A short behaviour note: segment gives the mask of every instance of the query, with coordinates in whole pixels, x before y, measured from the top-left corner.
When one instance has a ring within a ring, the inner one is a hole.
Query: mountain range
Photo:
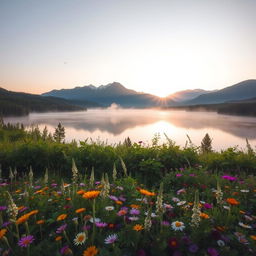
[[[234,85],[226,87],[220,90],[208,91],[200,89],[180,91],[170,95],[165,98],[161,98],[151,94],[136,91],[125,88],[122,84],[115,82],[97,87],[92,85],[77,87],[70,89],[53,90],[39,95],[24,93],[13,92],[0,88],[0,116],[13,115],[25,115],[31,112],[66,111],[82,110],[88,107],[107,107],[114,103],[124,107],[144,108],[155,107],[162,107],[166,108],[171,107],[183,107],[192,110],[201,109],[202,106],[206,106],[209,111],[215,110],[219,112],[231,112],[235,114],[242,114],[247,111],[249,115],[256,115],[250,108],[254,108],[256,103],[256,80],[251,79],[243,81]]]
[[[247,80],[220,90],[208,91],[200,89],[179,91],[165,98],[161,98],[151,94],[136,91],[128,89],[119,83],[115,82],[97,87],[91,85],[69,89],[53,90],[49,92],[42,94],[44,96],[51,96],[63,98],[67,100],[71,100],[74,104],[83,105],[83,101],[91,101],[103,106],[110,106],[113,102],[123,107],[155,107],[178,106],[182,106],[204,104],[212,104],[223,103],[231,101],[238,101],[256,97],[256,80]]]
[[[58,97],[78,102],[81,105],[83,105],[83,100],[87,101],[89,100],[97,103],[105,107],[109,106],[113,103],[117,104],[123,107],[136,107],[140,108],[161,106],[165,103],[158,97],[154,95],[146,93],[134,91],[126,88],[118,82],[114,82],[106,85],[102,85],[98,87],[91,85],[80,87],[76,87],[72,89],[67,89],[55,90],[42,94],[44,96],[51,96]],[[168,104],[176,104],[172,99],[168,99]]]

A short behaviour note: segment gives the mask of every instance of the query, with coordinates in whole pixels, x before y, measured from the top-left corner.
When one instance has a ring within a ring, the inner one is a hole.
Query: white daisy
[[[239,222],[239,226],[240,226],[247,229],[251,229],[253,228],[249,225],[245,224],[241,222]]]
[[[177,206],[181,206],[185,204],[187,202],[185,201],[181,201],[177,203]]]
[[[173,230],[178,231],[183,231],[185,228],[185,226],[183,222],[177,221],[173,221],[175,222],[172,222],[171,226]]]
[[[86,240],[87,239],[86,234],[85,232],[80,232],[82,233],[78,233],[75,238],[74,240],[74,244],[78,246],[79,245],[85,244],[84,243]]]
[[[110,211],[114,210],[114,206],[107,206],[106,205],[105,210]]]
[[[225,246],[225,242],[222,240],[217,240],[217,242],[218,246],[222,247]]]
[[[102,220],[99,218],[95,218],[95,223],[100,222]],[[92,219],[91,217],[89,221],[92,223],[94,223],[93,218]]]

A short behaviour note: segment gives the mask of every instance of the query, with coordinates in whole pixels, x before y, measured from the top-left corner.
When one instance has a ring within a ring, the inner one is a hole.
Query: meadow
[[[0,251],[1,255],[101,255],[176,255],[207,255],[211,256],[224,255],[256,255],[255,208],[256,196],[256,179],[255,175],[256,161],[255,150],[247,142],[247,150],[243,151],[233,147],[216,153],[209,145],[196,146],[188,139],[187,147],[181,148],[168,138],[164,144],[159,145],[157,136],[153,137],[151,145],[143,145],[143,142],[134,143],[127,139],[115,147],[98,142],[87,141],[81,142],[63,143],[64,138],[51,135],[46,131],[42,133],[35,127],[28,131],[20,125],[10,125],[2,124],[0,131],[0,163],[2,164],[0,180]]]

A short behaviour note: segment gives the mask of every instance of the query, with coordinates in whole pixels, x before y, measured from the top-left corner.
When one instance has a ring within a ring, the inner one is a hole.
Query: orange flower
[[[17,219],[16,222],[17,225],[21,224],[25,222],[29,219],[30,215],[28,214],[26,214],[22,216]]]
[[[7,231],[7,229],[1,229],[0,232],[0,239],[2,239],[6,233]]]
[[[256,241],[256,235],[251,235],[250,238],[255,241]]]
[[[135,204],[131,204],[130,207],[135,209],[139,209],[141,207],[139,205]]]
[[[68,214],[62,214],[57,217],[57,221],[60,221],[66,219],[67,215]]]
[[[78,195],[82,195],[86,192],[84,190],[80,190],[76,192]]]
[[[39,225],[40,225],[45,223],[45,220],[39,220],[35,223]]]
[[[153,192],[151,192],[147,190],[143,189],[139,189],[139,192],[144,195],[149,196],[154,196],[157,195]]]
[[[44,191],[42,190],[38,190],[33,193],[37,194],[40,194]]]
[[[101,191],[96,190],[92,190],[92,191],[85,192],[83,195],[83,198],[89,199],[93,199],[99,196],[100,192]]]
[[[222,226],[217,226],[216,229],[221,232],[224,232],[226,229],[226,227]]]
[[[71,198],[69,197],[68,198],[64,198],[66,199],[64,200],[71,201]]]
[[[98,250],[95,246],[91,246],[89,247],[83,252],[83,256],[93,256],[98,254]]]
[[[133,226],[133,230],[138,231],[136,232],[143,230],[143,226],[139,224],[135,224],[137,225]]]
[[[60,241],[62,238],[62,236],[57,236],[55,239],[55,241]]]
[[[78,209],[74,212],[78,213],[81,213],[85,211],[87,209],[83,208],[79,208],[81,209]]]
[[[236,205],[241,204],[234,198],[228,198],[226,199],[227,203],[229,203],[231,205]]]
[[[122,205],[124,203],[122,201],[118,200],[116,200],[115,203],[119,205]]]
[[[28,215],[31,216],[36,214],[40,211],[36,210],[34,210],[30,212],[29,211]]]
[[[209,219],[209,215],[205,213],[200,213],[200,217],[204,219]]]

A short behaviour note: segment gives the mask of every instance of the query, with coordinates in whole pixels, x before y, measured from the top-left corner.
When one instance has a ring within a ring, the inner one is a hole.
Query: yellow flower
[[[83,252],[83,256],[93,256],[98,254],[98,250],[95,246],[91,246],[89,247]]]
[[[139,224],[135,224],[137,225],[133,226],[133,230],[138,231],[136,232],[143,230],[143,226]]]
[[[95,190],[91,191],[89,191],[84,193],[83,196],[83,198],[89,199],[93,199],[99,196],[100,192],[101,191]]]
[[[57,217],[57,221],[60,221],[66,219],[67,215],[68,214],[62,214]]]
[[[83,212],[87,209],[84,208],[80,208],[78,209],[74,212],[79,213]]]
[[[0,232],[0,239],[2,239],[6,233],[7,231],[7,229],[1,229]]]

